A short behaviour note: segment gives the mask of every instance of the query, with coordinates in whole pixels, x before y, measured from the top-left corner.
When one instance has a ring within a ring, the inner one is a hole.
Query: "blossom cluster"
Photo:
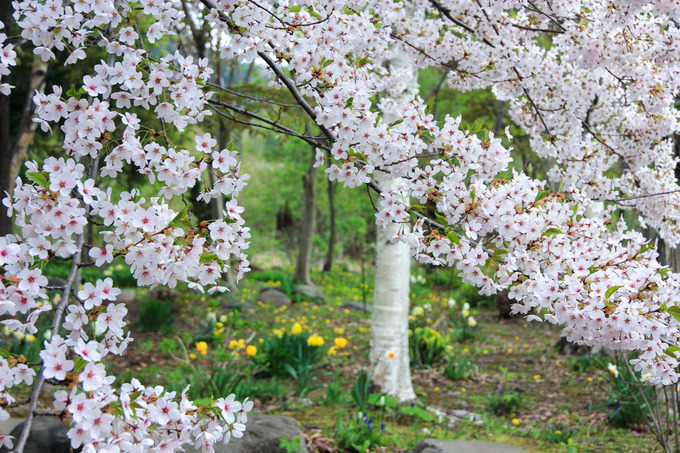
[[[295,6],[262,0],[253,4],[221,0],[203,0],[211,8],[210,25],[231,37],[222,55],[248,61],[259,55],[276,76],[273,83],[309,100],[315,119],[332,145],[317,152],[317,166],[330,159],[326,174],[350,187],[372,182],[376,170],[389,171],[395,182],[384,187],[376,223],[407,222],[422,206],[436,207],[437,221],[417,220],[412,232],[400,234],[421,262],[458,267],[464,279],[489,294],[509,288],[516,312],[566,325],[564,333],[570,340],[641,353],[635,364],[655,382],[668,383],[678,380],[676,357],[668,347],[678,344],[680,330],[672,309],[678,302],[678,277],[658,264],[656,253],[640,234],[628,231],[609,208],[593,216],[593,200],[622,199],[620,207],[637,209],[645,223],[654,228],[671,247],[680,241],[678,197],[672,137],[680,125],[674,102],[680,75],[676,2],[613,2],[609,1],[525,2],[372,2],[367,6],[354,2],[314,1]],[[490,87],[498,99],[508,102],[511,119],[525,130],[537,155],[555,162],[549,178],[563,184],[564,190],[555,195],[546,183],[509,169],[512,137],[471,133],[453,116],[437,123],[423,100],[405,90],[417,73],[393,61],[408,54],[415,69],[439,65],[447,69],[449,86],[463,91]],[[293,88],[275,62],[284,61],[297,74]],[[403,194],[419,203],[409,209]]]
[[[288,90],[324,133],[327,145],[316,141],[318,166],[328,160],[327,175],[349,187],[375,183],[377,171],[389,172],[393,182],[384,186],[376,221],[380,225],[418,218],[412,230],[399,235],[421,262],[458,267],[464,279],[489,294],[508,288],[516,311],[535,319],[565,324],[565,336],[574,341],[641,353],[633,363],[656,383],[677,382],[679,365],[672,348],[680,343],[679,276],[658,264],[655,250],[607,209],[594,216],[586,210],[597,200],[620,200],[623,208],[635,208],[671,247],[680,243],[680,195],[674,173],[673,136],[680,127],[674,102],[680,80],[680,33],[677,1],[636,2],[631,0],[505,1],[414,2],[311,0],[301,2],[209,0],[186,6],[188,15],[171,0],[127,1],[20,0],[13,3],[15,22],[38,56],[47,62],[63,51],[70,66],[103,49],[106,54],[72,91],[56,86],[35,95],[37,121],[45,131],[61,130],[65,156],[28,163],[27,181],[17,181],[15,192],[5,200],[21,233],[0,238],[0,313],[8,330],[34,335],[38,318],[51,309],[40,264],[51,258],[73,258],[72,272],[56,309],[51,334],[41,355],[43,375],[23,362],[0,360],[0,395],[7,405],[14,399],[7,391],[15,385],[39,385],[45,377],[76,385],[72,394],[58,397],[58,407],[73,415],[72,440],[86,450],[172,450],[189,441],[209,452],[215,442],[240,435],[248,406],[226,398],[210,411],[201,413],[184,397],[133,382],[116,393],[100,361],[108,354],[122,354],[131,338],[125,331],[125,307],[115,303],[116,289],[105,278],[70,296],[78,266],[102,266],[122,256],[141,285],[174,285],[184,281],[197,290],[221,291],[219,276],[229,267],[240,277],[249,268],[245,252],[249,237],[236,198],[246,182],[234,152],[223,148],[198,126],[210,113],[213,72],[208,61],[174,49],[171,43],[183,21],[204,20],[221,58],[255,61],[272,75],[271,85]],[[555,163],[548,177],[564,184],[560,194],[525,173],[510,172],[512,136],[472,133],[451,115],[439,122],[413,90],[419,68],[445,67],[449,86],[463,91],[491,87],[496,97],[507,102],[512,120],[524,129],[536,154]],[[215,183],[200,195],[201,200],[230,196],[221,219],[195,229],[181,196],[209,171]],[[158,187],[158,196],[146,198],[137,190],[114,195],[107,182],[131,167]],[[13,47],[0,33],[0,76],[15,64]],[[195,134],[193,150],[169,142],[167,127]],[[101,240],[84,237],[90,221],[100,226]],[[427,207],[438,211],[436,222],[416,214]],[[406,55],[413,66],[393,63]],[[2,84],[0,92],[6,96],[12,87]]]
[[[126,329],[126,307],[115,300],[120,292],[109,278],[85,284],[80,291],[71,291],[80,266],[104,266],[122,256],[140,286],[188,284],[199,291],[225,291],[219,277],[231,268],[238,280],[249,269],[245,253],[250,235],[236,200],[248,177],[241,174],[236,152],[216,147],[216,141],[207,133],[197,134],[193,150],[173,145],[165,131],[171,127],[181,131],[209,116],[206,104],[211,95],[202,89],[213,74],[206,61],[175,51],[158,58],[146,52],[146,46],[171,33],[182,14],[172,2],[144,1],[142,9],[123,1],[85,2],[27,0],[14,2],[14,20],[21,30],[21,37],[34,45],[34,53],[47,62],[65,50],[67,66],[78,62],[93,52],[92,45],[105,49],[107,56],[82,78],[82,85],[65,93],[59,85],[34,95],[36,121],[44,131],[61,130],[64,156],[27,163],[27,180],[17,180],[13,194],[3,200],[20,233],[0,238],[0,314],[8,331],[35,334],[39,317],[52,309],[55,315],[41,354],[41,374],[23,358],[0,359],[1,418],[8,417],[5,407],[15,401],[9,390],[18,385],[41,386],[45,379],[72,387],[70,393],[57,392],[55,408],[71,418],[73,426],[69,432],[73,447],[87,451],[174,451],[187,444],[212,452],[214,443],[242,435],[253,402],[236,403],[233,395],[207,408],[198,408],[185,397],[158,387],[144,387],[135,380],[117,390],[102,361],[110,354],[122,354],[132,339]],[[206,172],[212,172],[216,183],[201,194],[200,200],[229,196],[221,218],[197,228],[181,195],[197,184]],[[110,181],[128,167],[146,176],[158,189],[158,195],[148,198],[135,189],[119,194],[112,193]],[[72,267],[64,288],[51,288],[41,270],[48,259],[71,259]],[[5,35],[0,38],[0,75],[15,61],[11,45],[3,46]],[[148,17],[151,23],[142,37],[135,23],[138,14]],[[62,290],[62,298],[54,308],[47,300],[47,290]],[[96,222],[100,237],[87,237],[85,226]],[[0,443],[12,445],[10,437],[0,433]],[[147,110],[154,118],[152,125],[145,119]]]

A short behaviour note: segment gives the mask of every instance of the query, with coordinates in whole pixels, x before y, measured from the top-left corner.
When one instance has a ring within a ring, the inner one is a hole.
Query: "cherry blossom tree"
[[[232,150],[216,149],[211,134],[197,133],[194,148],[186,149],[171,143],[166,130],[190,131],[214,111],[242,123],[301,138],[316,148],[319,167],[328,161],[327,175],[349,187],[365,186],[384,197],[375,218],[378,225],[413,222],[396,235],[420,262],[456,267],[464,278],[488,295],[508,288],[514,311],[534,320],[561,323],[569,341],[640,353],[631,363],[651,383],[670,384],[678,381],[679,276],[658,264],[656,249],[617,217],[618,209],[636,209],[642,224],[651,227],[673,248],[680,242],[680,194],[674,172],[673,138],[679,126],[675,100],[679,77],[680,1],[540,0],[491,0],[336,1],[202,0],[181,5],[166,0],[24,0],[12,2],[20,38],[7,29],[0,36],[0,76],[16,65],[14,46],[22,39],[46,62],[65,52],[69,66],[102,49],[107,54],[74,89],[58,87],[35,96],[37,121],[42,129],[62,131],[64,156],[28,163],[27,181],[19,181],[4,203],[16,219],[18,234],[0,237],[0,311],[10,331],[35,333],[38,317],[52,316],[52,328],[38,364],[23,363],[9,356],[0,360],[1,416],[14,400],[10,392],[14,386],[32,386],[27,428],[45,378],[75,385],[56,394],[56,408],[72,415],[71,442],[87,451],[172,451],[189,442],[211,452],[213,443],[242,435],[250,403],[239,404],[230,396],[205,409],[160,387],[142,387],[136,379],[115,389],[101,362],[109,354],[121,354],[131,338],[125,332],[125,307],[114,302],[117,291],[107,279],[74,292],[73,286],[79,266],[104,264],[121,255],[141,285],[175,285],[181,281],[198,290],[223,291],[218,277],[229,267],[240,277],[247,269],[248,234],[236,198],[246,182]],[[469,90],[491,87],[496,97],[507,103],[512,120],[526,131],[536,154],[555,163],[548,176],[558,189],[509,168],[513,138],[471,133],[453,116],[436,123],[424,102],[416,95],[401,96],[387,119],[384,92],[404,81],[388,65],[397,55],[408,55],[416,69],[445,65],[452,89]],[[223,59],[255,63],[269,74],[272,86],[286,91],[319,130],[318,135],[301,132],[237,101],[246,98],[213,84],[207,60],[192,58],[167,44],[185,15],[205,18]],[[222,218],[200,228],[192,227],[187,209],[171,209],[206,170],[213,173],[215,183],[199,196],[203,200],[229,195]],[[128,164],[162,186],[157,197],[147,199],[134,190],[118,195],[106,187]],[[72,268],[56,307],[46,301],[48,285],[39,265],[51,257],[72,259]],[[84,227],[92,221],[100,225],[104,247],[86,245]],[[606,202],[601,215],[584,215],[596,200]],[[137,111],[153,112],[155,124],[141,124]],[[438,217],[429,220],[419,211],[426,204],[436,209]],[[392,182],[376,183],[375,172],[387,172]],[[11,85],[0,82],[2,96],[11,96]],[[21,452],[28,430],[16,441]]]

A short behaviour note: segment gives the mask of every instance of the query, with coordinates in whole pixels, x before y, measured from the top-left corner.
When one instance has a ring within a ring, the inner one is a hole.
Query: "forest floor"
[[[365,409],[375,420],[374,426],[385,425],[369,438],[369,451],[411,451],[421,440],[431,437],[466,440],[487,440],[512,444],[531,452],[647,452],[662,451],[622,392],[608,366],[615,358],[596,355],[561,354],[555,347],[560,337],[560,328],[544,323],[527,323],[523,318],[500,319],[494,301],[476,295],[473,290],[449,275],[423,275],[411,286],[411,328],[436,326],[443,343],[439,361],[412,368],[412,382],[418,399],[415,405],[400,407],[390,399],[381,407],[378,395],[369,396]],[[370,337],[370,313],[357,308],[371,299],[371,275],[344,271],[312,275],[326,296],[324,301],[302,301],[282,308],[255,302],[261,288],[278,287],[290,293],[289,271],[256,271],[240,284],[237,291],[213,297],[183,291],[137,292],[136,300],[129,305],[134,341],[124,356],[111,360],[110,371],[124,383],[137,376],[145,384],[162,384],[178,392],[191,383],[190,397],[200,400],[235,392],[240,399],[247,397],[255,401],[254,412],[292,416],[299,421],[311,444],[320,445],[319,451],[345,451],[339,446],[366,441],[366,433],[352,431],[362,399],[355,396],[361,371],[371,371],[368,357]],[[323,346],[314,347],[309,363],[293,363],[294,373],[273,370],[270,361],[278,354],[287,354],[281,338],[295,341],[298,335],[306,342],[315,334],[323,340]],[[472,315],[478,324],[473,328],[455,323]],[[348,343],[329,352],[338,337]],[[449,303],[451,297],[457,301],[452,309]],[[469,303],[469,313],[462,313]]]

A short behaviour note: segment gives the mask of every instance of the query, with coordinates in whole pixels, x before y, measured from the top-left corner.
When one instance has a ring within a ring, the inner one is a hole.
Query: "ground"
[[[191,383],[194,399],[223,396],[234,391],[240,399],[248,396],[255,400],[255,412],[290,415],[300,421],[310,443],[319,446],[319,451],[344,451],[338,447],[343,437],[364,436],[350,430],[357,425],[358,400],[352,397],[360,371],[369,369],[370,313],[359,310],[365,298],[370,307],[371,287],[370,273],[340,271],[312,276],[323,289],[326,301],[301,301],[283,309],[255,302],[261,287],[279,287],[290,293],[288,270],[257,271],[229,294],[211,297],[182,290],[155,292],[137,291],[136,300],[129,305],[134,342],[124,356],[110,360],[110,371],[123,382],[135,376],[148,383],[160,383],[179,391]],[[413,406],[380,405],[377,394],[364,406],[377,427],[384,422],[385,429],[369,443],[371,451],[409,451],[424,437],[490,440],[514,444],[530,452],[559,451],[601,452],[644,452],[661,451],[650,432],[639,421],[629,420],[627,427],[617,427],[610,421],[620,395],[612,393],[615,378],[606,367],[615,357],[563,355],[554,348],[560,337],[560,328],[546,323],[528,323],[522,318],[500,320],[493,300],[480,297],[452,277],[427,274],[412,283],[412,329],[435,325],[443,342],[440,361],[412,368],[412,380],[418,399]],[[278,336],[295,342],[298,334],[306,342],[314,333],[323,340],[323,345],[308,349],[322,353],[309,362],[293,364],[293,372],[273,373],[266,353],[274,354]],[[456,381],[445,375],[450,362],[458,363],[464,357]],[[336,338],[347,339],[347,345],[328,353]],[[465,324],[471,315],[477,323],[473,328]],[[463,313],[467,302],[470,313]],[[452,309],[449,299],[456,301]]]

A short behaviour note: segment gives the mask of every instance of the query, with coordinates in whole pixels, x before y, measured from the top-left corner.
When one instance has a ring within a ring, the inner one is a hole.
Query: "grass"
[[[613,426],[609,421],[613,408],[609,408],[609,380],[605,359],[594,357],[576,358],[559,355],[553,348],[559,337],[559,329],[546,323],[528,324],[522,319],[498,320],[493,300],[479,296],[449,273],[437,271],[411,282],[412,328],[433,327],[444,341],[441,360],[423,361],[412,368],[412,380],[422,407],[437,407],[443,418],[421,409],[376,406],[376,397],[353,399],[353,389],[361,370],[369,370],[370,313],[344,307],[347,302],[359,303],[372,294],[372,278],[345,268],[327,274],[313,273],[312,280],[322,287],[326,303],[301,302],[288,308],[269,307],[254,301],[261,287],[280,285],[292,272],[289,268],[261,271],[244,280],[237,291],[213,297],[181,290],[167,315],[160,304],[149,307],[150,319],[132,325],[134,340],[123,358],[113,358],[108,368],[123,381],[137,375],[145,383],[169,384],[177,389],[192,382],[191,397],[202,399],[233,390],[240,399],[248,396],[256,402],[255,411],[293,416],[303,425],[317,426],[326,437],[347,442],[338,431],[338,419],[347,429],[347,415],[358,412],[358,404],[386,425],[377,438],[368,438],[370,446],[383,443],[389,452],[411,451],[424,437],[497,441],[516,445],[530,452],[578,451],[583,452],[648,452],[659,451],[651,434]],[[275,354],[273,338],[279,333],[289,338],[297,328],[303,345],[315,335],[323,340],[323,357],[292,364],[294,371],[273,372],[265,354]],[[474,335],[457,336],[450,320],[466,319],[471,315],[476,321]],[[477,415],[476,421],[465,418],[449,423],[448,418],[462,410]],[[246,314],[232,307],[247,303],[255,306],[255,310]],[[363,445],[365,433],[350,432],[346,436]],[[346,347],[334,347],[336,337],[347,339]],[[465,317],[462,311],[464,303],[471,305]],[[305,383],[302,371],[310,371]]]

